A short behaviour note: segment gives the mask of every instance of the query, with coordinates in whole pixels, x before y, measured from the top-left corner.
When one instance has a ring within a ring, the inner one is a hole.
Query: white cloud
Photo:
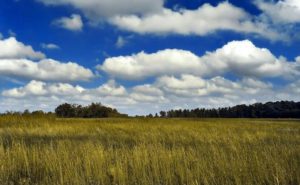
[[[106,84],[104,84],[96,89],[96,93],[103,96],[123,96],[127,94],[126,90],[123,86],[117,85],[117,83],[113,80],[108,81]]]
[[[152,86],[148,84],[144,84],[146,85],[140,85],[133,87],[133,91],[136,93],[141,93],[145,95],[158,96],[162,96],[164,94],[163,91],[156,87]]]
[[[130,95],[131,98],[136,101],[142,103],[165,103],[169,101],[164,97],[164,92],[160,89],[157,87],[153,86],[149,84],[144,84],[146,85],[140,85],[133,87],[132,92]]]
[[[75,31],[81,31],[83,27],[83,23],[80,15],[74,14],[73,14],[69,17],[63,17],[54,21],[53,24],[57,26],[61,27],[68,30]]]
[[[275,23],[300,23],[300,1],[298,0],[280,0],[276,2],[275,1],[271,1],[267,2],[264,0],[256,0],[255,3],[264,13],[263,16],[268,19],[270,19]]]
[[[98,22],[102,20],[107,17],[112,17],[117,15],[140,14],[146,14],[160,11],[163,6],[164,0],[83,0],[37,0],[47,5],[70,5],[77,9],[81,10],[85,15],[87,17],[93,22]]]
[[[52,43],[46,44],[47,43],[42,43],[41,46],[42,48],[51,50],[55,49],[59,49],[61,48],[57,45]]]
[[[148,33],[161,34],[169,34],[194,35],[198,35],[202,36],[213,33],[217,31],[227,30],[242,33],[250,33],[259,35],[272,40],[283,39],[281,35],[272,30],[268,29],[268,25],[253,21],[253,17],[242,9],[234,6],[227,2],[223,2],[215,7],[209,4],[205,4],[197,9],[193,10],[182,9],[178,11],[168,9],[164,9],[160,14],[152,14],[144,16],[132,15],[117,16],[111,19],[111,23],[122,29],[135,32],[142,34]]]
[[[226,79],[223,77],[217,76],[210,79],[205,79],[192,75],[188,75],[184,74],[179,78],[172,76],[163,76],[157,79],[155,86],[159,87],[169,94],[173,94],[177,96],[194,97],[199,97],[208,96],[212,97],[217,96],[217,97],[230,96],[235,96],[240,93],[244,93],[245,95],[254,94],[265,89],[271,89],[272,85],[261,81],[249,78],[245,78],[239,81],[234,82]]]
[[[0,38],[0,59],[6,58],[15,58],[13,59],[19,58],[17,59],[23,58],[36,59],[40,59],[45,58],[45,55],[43,53],[32,50],[34,49],[30,46],[25,45],[22,43],[17,41],[16,38],[12,37],[2,40]]]
[[[300,76],[300,62],[288,62],[280,58],[276,58],[267,48],[258,48],[250,40],[245,40],[243,41],[232,41],[213,52],[208,52],[202,56],[198,56],[188,51],[175,49],[168,49],[149,54],[142,52],[129,56],[123,56],[107,58],[102,65],[98,65],[97,69],[103,71],[116,78],[123,78],[133,80],[139,80],[151,77],[155,77],[165,75],[172,75],[191,74],[206,77],[219,75],[227,73],[231,73],[239,76],[264,77],[276,77],[291,78]]]
[[[259,48],[255,46],[252,42],[248,40],[242,41],[234,41],[230,42],[224,46],[220,49],[218,49],[214,52],[209,52],[205,54],[202,58],[212,71],[223,73],[226,72],[231,72],[241,76],[269,77],[276,77],[280,76],[284,77],[292,76],[296,76],[300,75],[300,74],[296,67],[297,64],[294,62],[287,62],[280,58],[276,58],[268,49],[264,48]]]
[[[54,95],[61,96],[68,96],[77,95],[84,92],[83,88],[79,86],[73,86],[69,84],[64,83],[48,84],[44,82],[38,81],[33,80],[23,87],[10,89],[10,90],[3,91],[2,95],[8,97],[21,98],[35,96],[56,96]]]
[[[70,62],[66,63],[62,63],[51,59],[43,59],[38,62],[34,62],[30,60],[24,59],[0,59],[0,75],[2,76],[23,77],[29,79],[44,80],[49,81],[85,81],[89,80],[94,77],[93,73],[89,70],[75,63]]]
[[[40,52],[34,51],[32,47],[24,44],[18,41],[13,37],[7,38],[9,39],[0,40],[0,76],[23,78],[30,79],[50,81],[85,81],[89,80],[95,76],[92,71],[72,62],[64,63],[51,59],[44,59],[45,55]],[[37,61],[37,59],[41,59]]]
[[[121,78],[132,79],[139,79],[151,76],[157,76],[165,74],[178,74],[186,72],[195,73],[201,70],[201,63],[199,63],[199,58],[192,53],[188,51],[179,50],[175,49],[166,49],[153,54],[149,54],[142,52],[135,55],[129,56],[124,56],[109,58],[104,61],[103,65],[96,66],[98,69],[104,71],[113,76]],[[203,72],[206,70],[202,68]]]

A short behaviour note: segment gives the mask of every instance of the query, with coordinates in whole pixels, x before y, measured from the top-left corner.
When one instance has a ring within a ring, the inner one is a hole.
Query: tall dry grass
[[[300,122],[296,120],[262,120],[240,119],[103,119],[96,120],[38,118],[8,116],[0,118],[0,185],[26,184],[83,185],[87,184],[94,185],[100,184],[107,185],[169,185],[184,184],[189,185],[212,184],[229,185],[236,184],[245,185],[262,184],[267,185],[280,184],[295,185],[300,184]]]

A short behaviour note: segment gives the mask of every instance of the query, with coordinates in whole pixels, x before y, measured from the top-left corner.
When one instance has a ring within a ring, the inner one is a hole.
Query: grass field
[[[99,184],[108,185],[172,185],[183,184],[190,185],[211,184],[230,185],[234,184],[247,185],[261,184],[268,185],[296,185],[300,184],[300,122],[296,120],[268,120],[234,119],[105,119],[94,120],[72,119],[28,118],[12,116],[0,117],[0,185],[24,184],[61,185],[95,185]]]

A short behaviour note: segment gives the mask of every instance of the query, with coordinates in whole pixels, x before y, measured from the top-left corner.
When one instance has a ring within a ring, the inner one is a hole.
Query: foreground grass
[[[268,185],[279,184],[300,185],[300,122],[296,120],[261,120],[239,119],[204,119],[200,120],[192,119],[105,119],[99,120],[28,118],[16,117],[0,117],[0,185],[27,184],[94,185],[100,184],[107,185],[113,184],[124,185],[169,185],[184,184],[188,185],[213,184],[227,185],[236,184],[244,185],[261,184]]]

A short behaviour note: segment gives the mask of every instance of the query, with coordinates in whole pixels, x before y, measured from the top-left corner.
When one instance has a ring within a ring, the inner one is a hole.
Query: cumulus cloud
[[[56,49],[60,49],[61,48],[57,45],[52,43],[45,44],[47,43],[42,43],[41,46],[42,48],[52,50]]]
[[[178,96],[192,97],[199,96],[214,96],[221,97],[226,95],[229,96],[229,95],[233,96],[243,92],[246,94],[256,94],[258,90],[261,91],[264,89],[268,89],[272,88],[272,85],[263,82],[258,80],[249,78],[245,78],[239,81],[235,82],[231,81],[220,76],[217,76],[210,79],[205,79],[192,75],[183,74],[179,79],[173,76],[163,76],[157,79],[156,86],[159,87],[169,94],[174,94]]]
[[[149,84],[144,84],[146,85],[140,85],[133,87],[132,92],[130,95],[130,97],[134,100],[138,102],[149,103],[164,103],[168,102],[168,99],[164,97],[164,92],[160,89],[159,88]]]
[[[117,84],[114,80],[110,80],[110,81],[107,82],[109,83],[104,84],[96,89],[96,93],[103,96],[123,96],[127,94],[127,92],[125,88],[125,87],[122,86]]]
[[[270,19],[275,23],[291,24],[292,23],[300,23],[300,1],[298,0],[280,0],[276,2],[274,1],[268,1],[262,0],[258,1],[259,0],[255,1],[255,3],[258,7],[260,9],[264,12],[262,16],[264,16],[264,18]]]
[[[1,37],[0,40],[0,59],[6,58],[19,58],[40,59],[45,58],[45,56],[43,53],[36,51],[34,51],[32,47],[24,44],[16,40],[16,38],[12,37],[9,38],[1,40]]]
[[[85,15],[87,17],[93,22],[98,22],[103,20],[103,18],[112,17],[117,15],[140,14],[146,14],[155,12],[159,12],[163,6],[164,0],[83,0],[85,1],[79,0],[36,0],[48,5],[70,5],[75,8],[81,10]]]
[[[61,62],[51,59],[46,59],[44,54],[40,52],[34,51],[32,47],[24,44],[18,41],[13,37],[0,41],[0,76],[13,77],[19,77],[29,79],[41,80],[50,81],[85,81],[89,80],[95,76],[92,71],[81,66],[76,63],[72,62],[65,63]]]
[[[23,87],[10,89],[10,90],[3,91],[2,95],[8,97],[21,98],[33,96],[52,96],[59,95],[57,96],[64,95],[68,95],[70,96],[79,94],[85,91],[84,90],[83,88],[79,86],[73,86],[69,84],[64,83],[48,84],[44,82],[38,81],[33,80]]]
[[[209,4],[205,4],[195,10],[180,9],[179,11],[170,10],[165,8],[160,14],[152,14],[144,16],[132,15],[117,16],[111,19],[111,23],[122,29],[135,32],[142,34],[148,33],[161,34],[168,34],[195,35],[199,35],[201,36],[213,33],[217,31],[228,30],[243,33],[253,33],[267,38],[273,40],[282,39],[281,35],[270,29],[269,29],[267,25],[253,20],[252,16],[240,8],[234,6],[228,2],[224,2],[219,4],[215,7]]]
[[[299,62],[288,62],[281,58],[276,58],[267,48],[258,48],[250,40],[246,40],[242,41],[233,41],[212,52],[207,52],[204,56],[199,56],[189,51],[174,49],[168,49],[149,54],[142,52],[129,56],[123,56],[107,58],[102,65],[98,65],[97,69],[103,71],[116,78],[123,78],[133,80],[139,80],[151,77],[166,75],[172,75],[191,74],[206,77],[219,75],[229,73],[239,76],[262,77],[269,77],[269,78],[281,76],[285,78],[291,78],[300,76]]]
[[[0,59],[0,75],[3,76],[23,77],[23,78],[40,80],[53,81],[87,81],[94,77],[94,75],[91,70],[85,68],[75,63],[70,62],[66,63],[62,63],[58,61],[51,59],[43,59],[38,62],[34,62],[30,60],[24,59]]]
[[[83,23],[80,15],[74,14],[73,14],[69,17],[63,17],[54,21],[53,24],[57,26],[68,30],[75,31],[81,31],[83,27]]]
[[[197,69],[201,69],[201,63],[199,63],[199,58],[192,53],[188,51],[173,49],[168,49],[166,50],[158,51],[157,53],[149,54],[143,52],[130,56],[125,56],[115,57],[109,58],[104,61],[103,65],[98,65],[96,69],[102,70],[111,75],[119,78],[134,79],[139,79],[151,76],[157,76],[165,74],[178,74],[186,72],[194,73],[198,72]],[[203,68],[203,73],[205,70]]]

